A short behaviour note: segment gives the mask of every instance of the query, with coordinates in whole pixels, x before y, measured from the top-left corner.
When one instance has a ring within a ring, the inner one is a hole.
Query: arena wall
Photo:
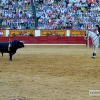
[[[86,45],[87,43],[86,39],[85,41],[84,38],[85,30],[3,30],[4,34],[3,36],[0,36],[0,42],[10,41],[9,40],[9,39],[12,40],[16,40],[14,39],[24,41],[25,44],[81,44],[79,45],[83,44]],[[20,31],[21,32],[27,32],[28,34],[32,33],[35,35],[33,36],[19,36]],[[57,32],[60,36],[46,36],[46,32],[47,34],[48,32],[55,33]],[[17,35],[13,36],[14,32],[15,34]],[[64,36],[62,35],[63,33],[64,35]]]
[[[0,37],[0,42],[10,41],[9,40],[9,39],[12,40],[19,40],[24,41],[25,44],[86,44],[86,40],[84,40],[84,37],[78,37],[80,36],[74,37],[70,37],[72,36],[67,37],[67,36],[62,37],[60,36],[41,36],[37,37],[31,36],[16,36],[12,37]]]

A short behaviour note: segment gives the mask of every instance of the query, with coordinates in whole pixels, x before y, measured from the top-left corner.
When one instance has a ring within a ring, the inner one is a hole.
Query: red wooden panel
[[[48,44],[58,44],[57,40],[48,40]]]
[[[0,40],[0,42],[8,42],[9,40],[9,38],[7,37],[2,37],[1,35]]]
[[[48,36],[48,44],[58,44],[58,37],[56,36]]]
[[[48,40],[57,40],[58,38],[58,36],[47,36]]]
[[[67,39],[66,43],[69,44],[76,44],[76,37],[67,37]]]
[[[86,44],[86,39],[85,41],[84,37],[76,37],[76,44]]]
[[[29,40],[29,44],[37,44],[38,42],[38,37],[31,37],[30,35]]]
[[[66,44],[67,42],[67,37],[63,37],[59,36],[58,39],[58,44]]]
[[[48,43],[47,40],[48,42],[47,36],[40,36],[42,37],[38,37],[38,43],[41,44],[47,44]]]
[[[8,39],[13,40],[19,40],[24,41],[25,44],[33,44],[31,43],[36,44],[48,44],[46,43],[51,44],[86,44],[86,40],[84,40],[84,37],[68,37],[64,36],[66,37],[54,36],[46,36],[38,37],[24,36],[16,36],[14,37],[0,37],[0,42],[5,42],[10,40]]]
[[[17,36],[9,38],[12,40],[19,40],[24,42],[25,44],[29,42],[29,36]]]

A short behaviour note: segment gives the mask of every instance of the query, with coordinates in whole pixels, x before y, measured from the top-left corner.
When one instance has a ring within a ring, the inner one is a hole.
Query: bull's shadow
[[[0,42],[0,52],[2,53],[2,57],[3,57],[3,53],[9,53],[9,60],[13,61],[12,60],[12,56],[16,53],[17,49],[22,48],[24,47],[24,43],[22,41],[16,40],[12,40],[14,41],[4,42]]]

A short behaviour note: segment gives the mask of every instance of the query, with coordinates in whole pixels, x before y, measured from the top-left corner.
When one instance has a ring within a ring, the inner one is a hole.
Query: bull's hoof
[[[12,59],[8,59],[11,61],[12,61]]]

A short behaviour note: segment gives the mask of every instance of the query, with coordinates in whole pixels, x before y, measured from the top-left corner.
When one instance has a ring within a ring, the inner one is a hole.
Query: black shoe
[[[92,56],[91,58],[95,59],[96,58]]]

